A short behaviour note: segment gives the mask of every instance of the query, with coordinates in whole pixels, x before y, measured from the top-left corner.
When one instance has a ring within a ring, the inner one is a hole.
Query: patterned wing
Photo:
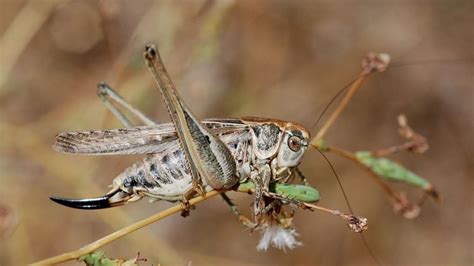
[[[130,154],[141,154],[152,153],[159,149],[160,144],[167,142],[176,138],[172,124],[163,124],[163,125],[116,129],[95,131],[69,132],[62,133],[56,136],[56,141],[53,147],[56,151],[67,153],[94,155],[107,155]]]
[[[56,141],[53,147],[56,151],[65,153],[89,155],[118,155],[141,154],[155,153],[163,150],[163,144],[171,141],[177,139],[177,136],[173,124],[168,123],[151,126],[146,126],[105,130],[60,133],[56,137]],[[207,121],[203,121],[203,124],[207,126],[218,135],[245,129],[245,126],[236,120],[231,122],[214,119]]]

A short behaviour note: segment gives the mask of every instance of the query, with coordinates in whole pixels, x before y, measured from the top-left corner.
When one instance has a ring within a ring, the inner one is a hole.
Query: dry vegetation
[[[55,134],[64,131],[120,127],[96,96],[96,84],[104,79],[135,105],[159,121],[169,121],[161,98],[142,62],[141,53],[146,42],[158,43],[168,69],[183,97],[200,117],[237,117],[251,115],[297,121],[311,128],[322,109],[332,96],[358,74],[361,60],[369,50],[392,54],[392,68],[370,79],[356,96],[327,136],[328,141],[351,150],[368,149],[376,150],[399,143],[396,118],[399,113],[405,113],[411,125],[430,141],[430,150],[422,157],[404,153],[394,157],[436,185],[445,200],[439,205],[427,200],[417,220],[406,220],[394,214],[384,192],[362,171],[349,162],[330,155],[340,176],[356,213],[369,218],[370,226],[365,235],[375,254],[386,265],[429,264],[473,265],[473,217],[472,213],[473,163],[473,42],[472,28],[474,6],[471,1],[340,1],[334,2],[315,1],[182,1],[65,1],[42,0],[26,1],[0,0],[0,265],[20,265],[71,250],[170,206],[165,202],[151,203],[144,201],[119,208],[99,211],[81,211],[64,208],[49,201],[48,196],[88,197],[102,195],[112,178],[138,157],[86,157],[57,154],[51,148]],[[182,265],[192,261],[194,265],[217,264],[274,264],[365,265],[373,262],[360,239],[333,217],[310,212],[299,212],[295,221],[304,246],[286,253],[274,249],[264,253],[255,250],[259,236],[244,230],[222,201],[216,198],[203,203],[185,219],[175,215],[115,242],[104,249],[109,256],[132,258],[139,252],[153,264]],[[322,192],[322,205],[345,209],[343,198],[330,169],[316,151],[308,151],[301,165],[311,184]],[[247,210],[251,200],[244,195],[231,194],[238,204]],[[418,197],[420,192],[401,185],[396,188]]]

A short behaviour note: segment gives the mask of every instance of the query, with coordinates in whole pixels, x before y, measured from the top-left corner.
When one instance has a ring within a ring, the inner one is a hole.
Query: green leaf
[[[113,259],[107,258],[105,254],[103,252],[99,251],[95,251],[95,252],[83,256],[79,258],[79,261],[83,261],[86,265],[91,266],[129,266],[138,265],[137,262],[137,258],[129,259],[131,260],[117,259]]]
[[[329,147],[327,143],[324,139],[320,139],[318,140],[313,144],[319,149],[319,150],[325,152],[323,151],[328,151],[329,149]]]
[[[78,260],[86,263],[86,265],[95,266],[113,266],[117,265],[117,264],[113,262],[113,261],[106,257],[104,253],[100,251],[97,251],[90,254],[83,256]]]
[[[297,201],[311,203],[319,201],[320,195],[319,191],[311,187],[306,185],[290,184],[281,184],[277,183],[275,187],[275,191],[277,195],[283,196],[287,198],[297,200]]]
[[[378,174],[388,180],[393,181],[398,181],[402,182],[421,188],[425,190],[432,190],[431,184],[425,179],[416,174],[397,163],[393,161],[383,157],[379,158],[373,156],[370,152],[364,151],[360,151],[355,153],[356,158],[363,164],[368,167],[374,172]]]
[[[250,181],[247,181],[243,183],[240,183],[237,189],[238,191],[243,192],[253,193],[255,191],[255,187],[254,183]]]
[[[302,202],[313,203],[319,201],[320,195],[319,191],[312,187],[305,185],[293,184],[289,184],[273,183],[270,187],[270,192],[276,193],[277,195]],[[254,192],[256,186],[250,181],[246,181],[248,182],[241,183],[238,188],[239,191],[250,192]]]

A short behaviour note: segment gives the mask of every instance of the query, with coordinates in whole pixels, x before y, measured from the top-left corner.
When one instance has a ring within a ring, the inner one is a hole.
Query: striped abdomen
[[[119,187],[126,192],[132,195],[135,191],[157,199],[171,201],[181,200],[183,194],[192,188],[192,179],[191,172],[186,164],[184,154],[180,149],[178,140],[174,140],[162,145],[166,145],[160,152],[148,155],[142,160],[135,163],[114,179],[114,187]],[[248,163],[248,132],[245,131],[234,134],[233,133],[220,136],[221,140],[226,144],[234,158],[237,168],[237,176],[242,180],[246,178]],[[206,191],[213,190],[208,184],[204,184]]]

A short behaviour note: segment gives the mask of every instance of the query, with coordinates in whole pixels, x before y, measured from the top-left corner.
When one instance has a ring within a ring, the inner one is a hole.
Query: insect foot
[[[193,188],[193,192],[194,191],[199,195],[201,196],[205,194],[206,192],[201,182],[199,181],[201,180],[193,180],[192,184]]]
[[[190,215],[190,211],[196,208],[194,207],[196,206],[191,206],[188,199],[184,196],[183,197],[183,201],[182,199],[181,203],[183,207],[183,211],[182,209],[181,214],[182,217],[186,217]]]

